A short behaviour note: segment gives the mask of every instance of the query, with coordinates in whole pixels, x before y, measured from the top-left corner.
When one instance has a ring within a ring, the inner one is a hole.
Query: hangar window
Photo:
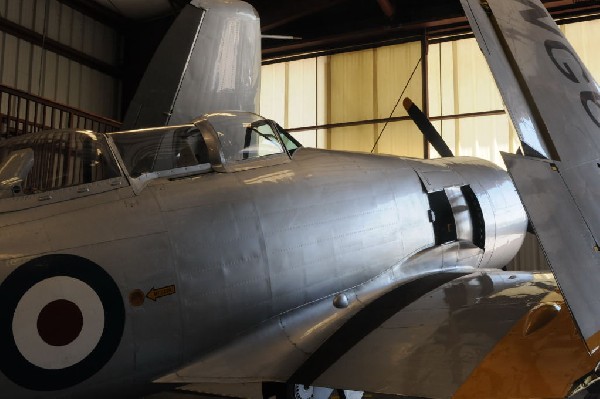
[[[118,168],[112,157],[103,136],[87,131],[58,130],[56,131],[47,131],[6,140],[0,143],[0,199],[21,195],[34,194],[108,179],[120,176]]]

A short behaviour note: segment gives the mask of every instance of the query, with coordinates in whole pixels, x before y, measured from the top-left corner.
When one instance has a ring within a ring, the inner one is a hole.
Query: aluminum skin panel
[[[197,179],[224,196],[217,201],[210,198],[213,194],[198,196],[197,191],[190,189],[190,199],[176,203],[161,197],[159,201],[164,209],[175,210],[193,200],[202,208],[218,201],[229,209],[236,209],[235,201],[246,203],[258,199],[252,207],[246,205],[248,222],[254,219],[259,211],[268,265],[272,305],[276,309],[293,309],[266,321],[226,345],[218,347],[201,356],[190,365],[158,380],[170,383],[205,383],[262,381],[285,381],[319,350],[325,340],[367,305],[394,289],[401,290],[410,281],[437,273],[470,272],[482,262],[483,250],[463,240],[435,247],[430,223],[422,219],[427,210],[427,199],[414,169],[423,165],[418,161],[384,157],[368,162],[368,155],[317,150],[304,148],[296,152],[291,163],[270,168],[269,173],[253,170],[221,178],[233,179],[237,177],[251,187],[249,192],[230,195],[229,183],[211,184],[205,175]],[[494,204],[507,213],[510,208],[514,220],[510,229],[507,217],[501,219],[503,227],[489,236],[493,254],[488,257],[488,267],[502,267],[504,259],[519,246],[506,245],[504,234],[509,231],[514,241],[523,236],[526,220],[523,209],[506,173],[484,161],[471,158],[459,158],[448,164],[462,174],[480,196],[489,188],[491,199],[485,215],[491,230],[495,232]],[[215,237],[208,237],[202,247],[213,248],[220,242],[231,243],[232,254],[246,260],[243,251],[260,251],[259,242],[252,250],[251,243],[240,243],[240,253],[235,255],[238,238],[219,234],[222,229],[213,224]],[[399,254],[397,246],[403,244],[403,258],[375,278],[350,289],[342,289],[375,271],[366,269],[392,254]],[[234,304],[230,295],[223,296],[219,303],[231,303],[220,311],[219,318],[227,311],[241,312],[236,322],[242,319],[267,291],[263,289],[247,293],[257,300]],[[183,278],[195,292],[185,297],[190,298],[210,285],[210,280],[191,273]],[[343,293],[349,301],[348,308],[338,309],[332,306],[336,296]],[[201,322],[215,316],[206,315],[192,323],[197,323],[196,338],[204,326]],[[401,227],[402,239],[395,242],[395,219]],[[181,236],[173,242],[176,247],[193,238]],[[209,252],[196,252],[193,258],[212,257]],[[235,223],[233,218],[216,217],[228,225]],[[395,216],[389,210],[395,201],[398,212]],[[322,170],[322,176],[316,176],[314,167]],[[239,277],[231,273],[231,285]],[[198,314],[202,309],[198,300],[198,309],[190,313]],[[427,293],[426,284],[419,284],[420,289]],[[201,250],[189,247],[182,253]],[[322,293],[326,297],[310,303]],[[240,234],[249,241],[252,234]],[[208,214],[214,214],[215,208],[210,206]],[[494,240],[504,243],[495,248]],[[291,286],[304,288],[290,291]],[[296,200],[302,198],[300,209]],[[202,340],[211,339],[204,334]]]
[[[503,157],[524,204],[546,257],[580,329],[591,351],[595,351],[600,343],[600,318],[597,311],[600,307],[600,297],[598,296],[600,257],[597,244],[571,195],[560,171],[562,164],[530,158],[503,154]]]
[[[298,308],[267,321],[242,337],[172,374],[160,378],[157,382],[176,383],[195,383],[219,381],[225,375],[228,383],[260,380],[275,381],[286,381],[321,345],[331,335],[374,299],[389,291],[393,286],[400,285],[402,280],[401,273],[395,278],[391,270],[378,278],[345,292],[349,305],[345,308],[336,308],[333,304],[334,297],[329,296],[310,305]],[[400,268],[398,266],[394,268],[397,274]],[[239,361],[231,362],[232,358]]]
[[[513,257],[512,253],[518,251],[523,242],[524,238],[521,232],[526,228],[527,221],[525,212],[514,187],[504,170],[486,161],[477,158],[463,157],[441,158],[435,162],[452,170],[454,175],[459,177],[452,180],[454,185],[457,180],[461,184],[469,184],[476,195],[485,220],[485,252],[480,264],[480,268],[491,268],[498,264],[506,265]],[[515,217],[523,221],[518,224],[514,223]],[[426,165],[433,161],[425,161]]]
[[[467,240],[472,241],[473,237],[473,228],[467,203],[459,187],[452,187],[444,189],[450,203],[456,224],[457,240]]]
[[[335,362],[312,383],[316,386],[324,386],[389,394],[401,393],[407,396],[439,398],[450,398],[468,378],[472,372],[493,348],[530,309],[555,288],[552,276],[526,273],[508,273],[493,271],[473,274],[455,279],[427,293],[406,306],[401,306],[402,298],[409,294],[409,285],[396,289],[397,298],[391,308],[397,307],[395,313],[374,328],[362,339]],[[370,330],[368,321],[349,332],[350,322],[336,333],[336,337],[362,335],[365,329]],[[323,352],[333,349],[331,340],[324,345]],[[382,308],[380,312],[390,311]]]
[[[259,101],[261,54],[261,43],[260,20],[254,8],[244,1],[206,0],[195,0],[190,3],[206,10],[206,15],[202,23],[194,50],[182,80],[178,94],[172,108],[172,114],[169,120],[170,125],[189,122],[191,114],[195,118],[201,115],[222,110],[236,110],[252,112],[258,112]]]
[[[348,320],[353,309],[375,301],[390,290],[417,278],[459,268],[472,271],[484,261],[487,267],[502,268],[504,259],[514,255],[516,248],[506,244],[524,236],[526,222],[512,186],[507,187],[508,175],[486,161],[464,158],[441,162],[459,175],[488,206],[481,208],[490,230],[490,254],[463,241],[436,247],[429,215],[428,197],[415,170],[424,163],[413,159],[300,148],[288,162],[225,173],[204,171],[200,174],[154,177],[137,192],[131,186],[27,209],[0,213],[0,278],[3,284],[28,262],[43,256],[73,256],[102,268],[115,283],[124,306],[123,334],[114,354],[100,370],[86,380],[57,391],[39,391],[34,397],[46,398],[106,396],[134,392],[150,381],[207,358],[213,353],[227,354],[226,363],[235,368],[240,348],[277,356],[281,380],[289,377],[306,359],[307,354],[317,351],[336,328]],[[31,391],[9,380],[5,373],[0,373],[2,391],[14,399],[31,398]],[[333,306],[335,297],[343,292],[348,297],[348,312]],[[236,375],[258,378],[250,360]],[[512,220],[496,217],[499,209],[506,211],[515,204]],[[9,321],[13,313],[6,305],[0,316]],[[207,376],[219,378],[235,375],[215,367],[224,374]],[[191,368],[185,378],[198,376]],[[496,219],[507,225],[495,229]],[[246,337],[243,345],[234,345],[242,337]],[[74,263],[72,270],[85,270]]]
[[[382,158],[369,162],[360,155],[329,153],[300,148],[291,163],[227,174],[216,173],[169,183],[161,182],[147,187],[141,195],[155,194],[167,223],[180,272],[180,291],[186,299],[183,320],[189,337],[185,352],[190,360],[259,321],[361,283],[396,264],[408,254],[431,246],[433,241],[428,220],[426,197],[410,164],[391,158]],[[207,324],[218,326],[223,333],[218,336],[206,328]],[[405,242],[405,228],[417,232]],[[397,212],[402,207],[410,207],[412,212]]]
[[[9,274],[29,261],[33,261],[43,255],[66,254],[86,259],[102,267],[115,281],[126,301],[131,292],[172,284],[176,279],[171,245],[156,201],[150,197],[135,197],[130,186],[121,189],[47,205],[28,210],[0,214],[1,235],[0,278],[4,281]],[[0,374],[0,383],[5,394],[13,398],[105,397],[114,392],[114,386],[121,386],[120,392],[126,396],[130,390],[136,390],[152,376],[167,368],[176,366],[181,358],[183,333],[181,329],[179,297],[169,297],[144,308],[130,306],[127,302],[124,329],[120,344],[106,366],[90,379],[68,390],[44,392],[34,392],[19,387]],[[157,321],[164,327],[157,328]],[[83,270],[85,265],[78,266]]]
[[[451,169],[442,167],[439,165],[434,169],[429,170],[431,166],[427,164],[427,168],[423,168],[419,165],[416,170],[420,178],[429,193],[442,190],[449,187],[457,186],[459,187],[467,183]]]
[[[419,298],[408,306],[403,305],[414,282],[426,291],[428,277],[399,285],[394,291],[379,296],[385,300],[366,304],[356,311],[356,302],[353,298],[348,309],[334,309],[330,300],[321,301],[311,320],[301,317],[307,309],[296,309],[288,316],[269,322],[269,328],[278,329],[281,336],[256,335],[244,337],[231,347],[218,351],[199,362],[167,378],[163,382],[191,382],[182,390],[261,399],[259,379],[247,376],[272,375],[270,381],[280,381],[298,359],[308,356],[316,363],[307,362],[300,369],[305,377],[319,368],[339,370],[334,383],[328,369],[319,380],[321,384],[340,389],[351,386],[377,390],[373,396],[380,396],[379,392],[441,398],[563,398],[573,391],[573,381],[594,369],[600,356],[589,357],[583,343],[573,327],[573,322],[551,274],[508,273],[496,271],[487,271],[462,277],[458,274],[448,283]],[[290,323],[290,318],[316,324],[320,327],[309,331],[313,339],[335,325],[344,323],[323,346],[324,356],[316,356],[313,346],[302,346],[305,327],[300,323]],[[341,360],[342,365],[330,365],[332,352],[359,339]],[[347,322],[343,321],[350,313],[353,317]],[[225,375],[230,378],[220,379],[215,376]],[[381,323],[381,315],[389,318]],[[239,361],[228,362],[232,357]]]

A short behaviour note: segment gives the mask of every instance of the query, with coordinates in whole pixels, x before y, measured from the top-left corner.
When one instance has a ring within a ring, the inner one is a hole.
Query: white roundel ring
[[[0,311],[0,370],[15,383],[32,390],[49,391],[71,387],[91,377],[108,362],[120,344],[123,332],[125,316],[123,301],[119,289],[109,274],[97,265],[85,259],[69,255],[49,255],[31,261],[17,268],[0,285],[0,300],[3,304]]]
[[[57,276],[43,280],[32,287],[23,295],[16,308],[13,318],[13,336],[19,352],[32,364],[45,369],[63,369],[78,363],[91,353],[100,340],[104,326],[104,310],[99,297],[91,287],[80,280],[65,276]],[[31,332],[28,334],[19,334],[23,331]]]

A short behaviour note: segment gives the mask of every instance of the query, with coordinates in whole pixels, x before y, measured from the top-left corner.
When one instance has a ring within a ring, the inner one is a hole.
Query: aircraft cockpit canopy
[[[104,136],[90,131],[76,130],[52,130],[35,133],[0,141],[0,199],[24,195],[35,194],[119,177],[120,173],[108,147]]]
[[[155,174],[159,176],[163,174],[169,175],[185,173],[191,173],[210,169],[207,147],[199,130],[193,125],[180,125],[111,133],[110,136],[119,152],[124,165],[130,176],[136,178],[145,175]]]
[[[287,153],[292,154],[300,145],[297,141],[272,121],[263,118],[256,114],[248,112],[223,112],[207,114],[195,122],[197,126],[217,136],[224,163],[237,163],[252,159]]]
[[[230,172],[290,161],[291,156],[301,145],[278,125],[255,114],[246,112],[209,113],[190,124],[111,133],[107,135],[85,130],[53,130],[40,132],[0,141],[0,199],[39,193],[103,181],[121,177],[121,171],[110,147],[111,142],[124,168],[132,178],[145,181],[159,177],[172,177],[217,171]]]
[[[213,170],[226,172],[263,166],[275,162],[289,161],[290,156],[301,145],[278,125],[255,114],[246,112],[224,112],[204,115],[192,124],[143,129],[110,133],[110,137],[120,155],[122,162],[130,177],[146,180],[158,177],[171,177],[209,172]]]

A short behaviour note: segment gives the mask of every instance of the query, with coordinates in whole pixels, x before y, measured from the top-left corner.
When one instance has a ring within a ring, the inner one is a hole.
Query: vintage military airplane
[[[569,196],[568,155],[562,150],[576,145],[554,137],[563,133],[538,102],[539,94],[570,106],[573,131],[597,143],[593,106],[598,104],[597,88],[538,0],[462,1],[500,83],[514,79],[502,91],[529,156],[505,158],[561,286],[560,292],[552,274],[513,273],[500,271],[522,244],[528,220],[510,175],[487,161],[463,157],[421,160],[304,148],[275,123],[242,109],[255,106],[258,71],[257,53],[258,19],[248,4],[229,0],[196,0],[183,12],[165,40],[167,47],[179,42],[188,52],[181,63],[176,56],[165,78],[159,49],[125,121],[130,130],[108,134],[67,130],[41,132],[0,142],[0,393],[7,398],[135,397],[151,387],[174,384],[187,391],[256,398],[273,396],[303,398],[327,397],[334,388],[359,397],[361,391],[438,398],[564,397],[591,383],[600,357],[596,347],[595,283],[593,242],[572,226],[562,210],[581,211],[578,227],[588,228],[584,194]],[[567,84],[585,84],[584,94],[551,96]],[[568,187],[551,193],[544,181],[561,176]],[[194,111],[193,103],[206,113],[189,124],[181,122]],[[238,45],[254,55],[242,62],[235,57]],[[521,64],[521,55],[535,56],[536,64]],[[204,79],[198,70],[222,67]],[[564,245],[580,240],[577,255]],[[223,105],[239,111],[217,111],[214,107]],[[576,325],[562,297],[561,290],[573,312]],[[547,34],[553,37],[544,43],[537,40]],[[536,76],[534,69],[555,75]],[[553,219],[544,211],[552,204]]]

